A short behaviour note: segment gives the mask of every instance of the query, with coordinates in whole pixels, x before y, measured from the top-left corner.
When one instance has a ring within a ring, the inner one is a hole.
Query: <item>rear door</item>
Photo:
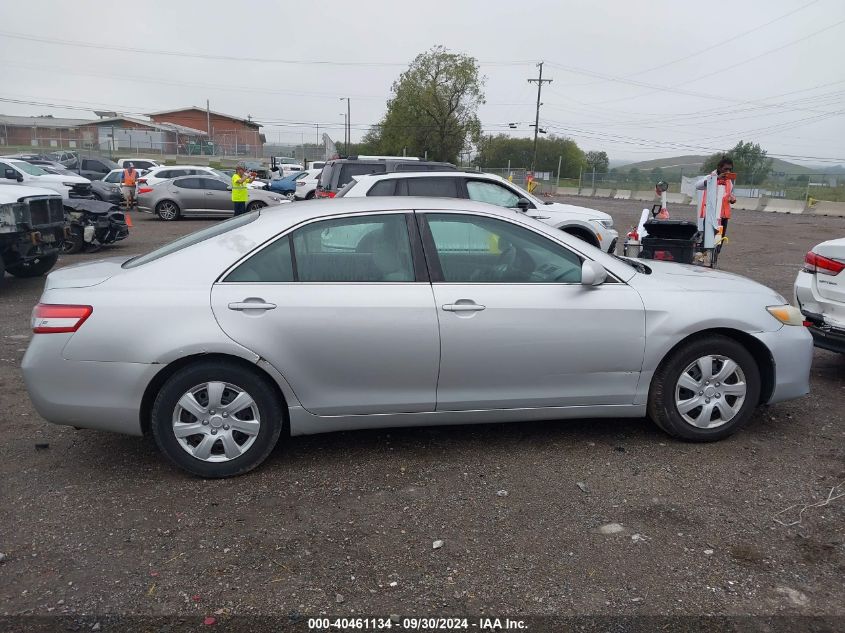
[[[441,359],[437,396],[438,410],[504,409],[632,404],[644,359],[645,315],[641,299],[634,289],[611,278],[598,288],[580,284],[582,256],[530,228],[500,219],[466,213],[423,212],[421,227],[440,321]]]
[[[434,412],[440,348],[437,314],[413,215],[393,212],[313,221],[276,240],[244,260],[212,287],[212,308],[221,328],[235,341],[265,358],[284,375],[305,409],[318,415]]]
[[[228,189],[228,185],[216,178],[204,177],[198,177],[200,190],[204,199],[204,208],[211,214],[217,216],[228,216],[233,214],[233,204],[231,200],[231,193]]]

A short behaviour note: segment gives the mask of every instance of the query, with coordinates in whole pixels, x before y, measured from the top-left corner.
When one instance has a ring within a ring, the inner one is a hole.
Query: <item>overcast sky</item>
[[[417,54],[439,44],[477,58],[486,77],[486,103],[479,112],[485,131],[530,136],[536,97],[536,62],[545,60],[544,76],[555,80],[543,86],[541,128],[574,138],[584,150],[606,150],[612,160],[637,160],[711,151],[732,146],[740,139],[758,141],[774,155],[845,159],[845,0],[736,0],[732,2],[679,2],[670,0],[516,1],[402,1],[238,2],[183,0],[127,2],[30,0],[3,3],[0,34],[0,113],[91,118],[93,108],[138,113],[209,103],[212,110],[257,119],[270,142],[298,143],[317,140],[316,126],[341,140],[346,103],[338,98],[350,96],[354,141],[381,117],[393,81]],[[8,99],[72,106],[80,110],[12,103]],[[133,52],[98,47],[143,49]],[[795,162],[822,163],[811,158]]]

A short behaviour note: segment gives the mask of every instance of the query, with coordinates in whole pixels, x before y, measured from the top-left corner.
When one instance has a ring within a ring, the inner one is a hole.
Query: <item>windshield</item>
[[[25,162],[16,162],[12,164],[20,170],[30,175],[37,176],[48,175],[48,173],[39,167],[30,164]]]
[[[258,218],[260,212],[259,210],[233,217],[220,223],[187,235],[165,245],[145,255],[137,256],[125,262],[122,267],[126,269],[140,266],[179,251],[247,224]]]

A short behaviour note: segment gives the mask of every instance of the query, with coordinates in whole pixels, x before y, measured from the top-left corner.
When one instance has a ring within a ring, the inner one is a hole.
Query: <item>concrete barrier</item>
[[[808,209],[808,212],[817,215],[821,215],[845,217],[845,202],[818,201],[818,202]]]
[[[656,199],[656,195],[654,190],[638,190],[640,191],[635,191],[632,197],[634,200],[645,201],[652,201]]]
[[[578,187],[557,187],[557,195],[568,196],[575,196],[579,195],[579,191]]]
[[[593,194],[594,197],[604,198],[608,198],[612,197],[613,189],[597,188]]]
[[[769,198],[761,210],[768,212],[787,213],[798,214],[803,213],[805,206],[805,202],[802,200],[790,200],[779,198]]]
[[[616,191],[613,197],[614,199],[623,200],[630,200],[632,196],[632,190],[616,190]]]
[[[592,197],[594,192],[594,189],[590,188],[582,188],[578,194],[579,196]]]
[[[748,197],[736,197],[736,202],[732,206],[733,209],[753,211],[759,210],[762,202],[762,198]]]

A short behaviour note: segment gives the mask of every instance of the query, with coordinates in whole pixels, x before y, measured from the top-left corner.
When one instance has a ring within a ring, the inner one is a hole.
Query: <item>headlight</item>
[[[15,203],[10,204],[4,204],[0,205],[0,232],[16,232],[17,220],[15,214]]]
[[[766,308],[769,313],[780,322],[786,325],[799,326],[803,325],[805,319],[800,310],[788,304],[784,305],[770,306]]]
[[[593,222],[601,224],[605,229],[612,229],[614,225],[613,219],[592,219]]]

